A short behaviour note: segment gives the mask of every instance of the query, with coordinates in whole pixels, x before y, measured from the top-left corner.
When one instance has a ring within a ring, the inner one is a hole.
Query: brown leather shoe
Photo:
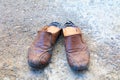
[[[87,48],[87,47],[84,41],[83,41],[81,32],[79,28],[75,26],[72,22],[68,21],[70,22],[65,23],[65,29],[64,27],[63,32],[65,40],[65,46],[67,59],[70,66],[74,71],[82,71],[88,69],[89,58],[90,58]]]
[[[38,68],[36,69],[44,68],[49,62],[51,58],[52,54],[53,45],[55,44],[56,40],[58,37],[60,33],[61,29],[59,28],[60,26],[60,24],[56,22],[53,22],[49,25],[44,27],[42,30],[38,31],[38,32],[37,36],[32,44],[28,50],[28,62],[29,66],[31,66],[33,68]]]

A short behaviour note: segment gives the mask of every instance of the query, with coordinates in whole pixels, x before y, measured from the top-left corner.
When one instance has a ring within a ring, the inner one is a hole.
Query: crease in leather
[[[83,67],[87,67],[87,66],[89,62],[89,56],[90,58],[87,48],[86,43],[84,42],[81,34],[74,34],[76,35],[65,36],[65,47],[67,58],[69,64],[72,68],[77,67],[77,69],[83,70],[82,69]]]
[[[83,48],[84,43],[82,39],[82,35],[80,34],[74,34],[76,35],[66,36],[65,37],[65,45],[66,51],[72,53],[70,52],[74,52],[78,50],[85,50],[83,49],[84,47]]]
[[[52,47],[54,44],[56,40],[57,36],[58,36],[60,31],[56,33],[53,34],[49,32],[43,31],[39,31],[37,36],[35,40],[31,46],[29,50],[30,53],[34,54],[38,53],[39,55],[44,53],[49,52],[47,53],[53,54],[49,51],[52,51],[53,47]],[[39,53],[40,53],[41,54],[39,54]]]
[[[41,31],[40,33],[39,31],[37,38],[36,39],[33,43],[33,45],[35,45],[37,47],[45,49],[49,47],[51,47],[52,41],[52,34],[48,32],[45,32]]]
[[[52,50],[52,34],[48,32],[43,31],[39,31],[37,36],[35,40],[31,46],[30,49],[31,47],[30,52],[30,53],[34,54],[33,53],[35,54],[38,53],[42,54]]]

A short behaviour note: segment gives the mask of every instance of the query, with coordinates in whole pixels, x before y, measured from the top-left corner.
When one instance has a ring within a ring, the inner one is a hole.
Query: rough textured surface
[[[120,0],[0,0],[0,80],[54,80],[120,80]],[[62,23],[63,24],[69,20],[70,20],[80,27],[84,35],[84,39],[85,39],[88,45],[89,50],[91,57],[90,65],[89,66],[89,70],[85,72],[74,73],[69,67],[66,60],[66,56],[64,48],[64,40],[62,36],[59,39],[57,43],[53,52],[54,53],[51,61],[50,65],[43,70],[36,71],[36,70],[32,71],[28,66],[27,61],[27,50],[37,33],[37,32],[40,28],[46,24],[48,24],[53,21],[57,21]]]

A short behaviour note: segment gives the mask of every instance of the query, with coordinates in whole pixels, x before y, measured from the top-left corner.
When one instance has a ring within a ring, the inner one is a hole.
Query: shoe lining
[[[60,30],[61,29],[55,26],[45,26],[42,30],[42,31],[46,31],[52,33],[52,34],[55,33],[59,32]]]
[[[77,34],[81,34],[81,32],[79,28],[75,27],[67,27],[63,29],[63,32],[64,36],[68,36]]]

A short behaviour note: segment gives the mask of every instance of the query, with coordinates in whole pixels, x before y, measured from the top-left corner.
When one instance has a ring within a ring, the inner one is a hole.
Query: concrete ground
[[[0,0],[0,80],[120,80],[120,0]],[[66,60],[66,57],[64,45],[64,40],[63,36],[61,36],[55,46],[55,48],[53,51],[53,56],[51,62],[48,67],[47,67],[43,70],[38,70],[40,71],[34,70],[35,71],[30,70],[30,69],[27,63],[27,50],[37,33],[37,31],[45,25],[48,24],[53,21],[57,21],[62,23],[63,24],[68,20],[72,21],[81,28],[83,35],[84,38],[87,43],[91,58],[90,61],[89,70],[85,72],[74,73],[69,67],[69,66]]]

